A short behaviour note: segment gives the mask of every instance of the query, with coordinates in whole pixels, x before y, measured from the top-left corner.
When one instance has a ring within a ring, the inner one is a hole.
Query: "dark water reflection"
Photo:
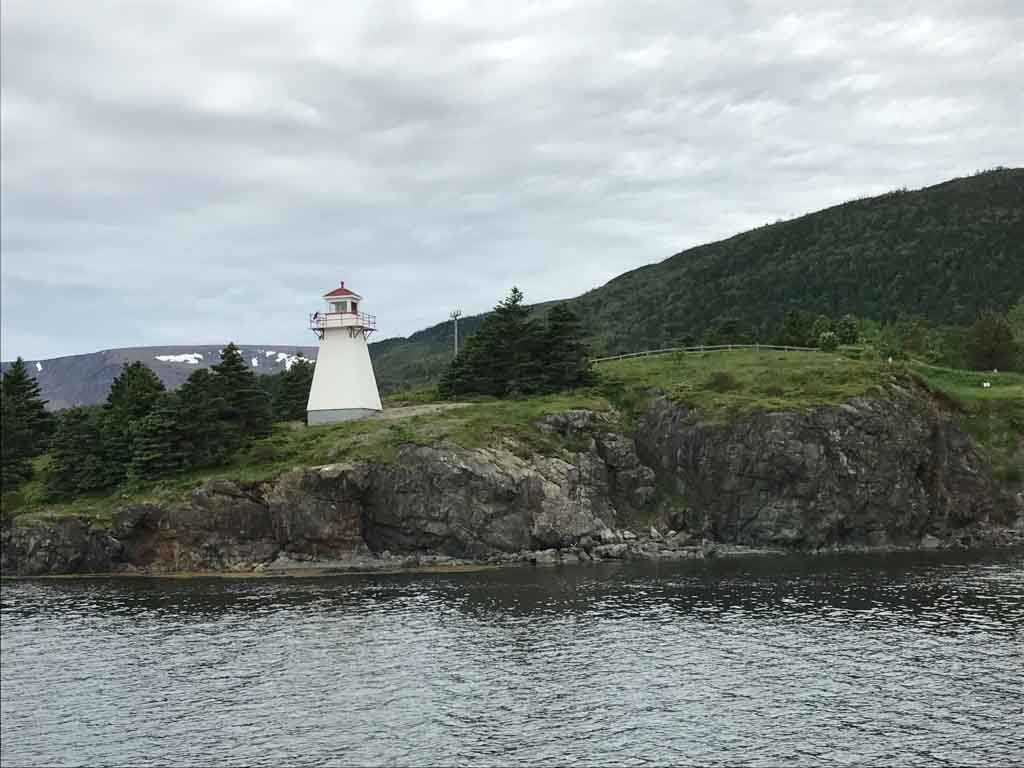
[[[1021,764],[1024,759],[1024,561],[1019,552],[977,555],[883,555],[506,570],[436,575],[354,576],[312,580],[146,580],[112,579],[6,582],[2,590],[2,765],[17,765],[594,764]]]

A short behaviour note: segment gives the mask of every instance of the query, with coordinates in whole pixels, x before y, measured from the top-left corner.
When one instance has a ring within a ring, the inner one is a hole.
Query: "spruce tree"
[[[50,447],[51,462],[46,484],[51,494],[72,495],[96,490],[108,484],[101,439],[101,409],[94,407],[76,407],[63,412],[60,417]]]
[[[18,357],[0,379],[0,406],[3,410],[2,426],[4,431],[0,437],[0,464],[2,468],[0,487],[6,491],[12,490],[31,477],[31,458],[42,453],[53,430],[54,417],[46,411],[38,383],[30,374],[22,358]]]
[[[272,416],[269,397],[266,392],[259,387],[255,375],[243,359],[236,345],[232,341],[221,351],[221,362],[211,367],[215,374],[218,388],[227,406],[226,417],[236,423],[242,434],[255,437],[261,437],[269,434],[272,426]]]
[[[179,407],[173,395],[165,395],[153,407],[150,413],[134,423],[132,440],[133,450],[130,476],[146,480],[156,479],[181,470],[187,465],[181,430],[178,419]]]
[[[24,410],[4,391],[0,390],[0,491],[7,492],[15,490],[30,478],[32,473],[31,452],[27,447],[33,442],[32,429],[26,420]]]
[[[536,378],[530,357],[536,352],[538,324],[529,317],[529,309],[523,305],[523,293],[514,286],[508,296],[485,317],[476,333],[471,336],[443,376],[439,386],[440,393],[446,398],[466,394],[479,394],[501,396],[514,392],[528,391]]]
[[[286,421],[305,421],[309,396],[314,370],[314,364],[310,361],[300,357],[284,372],[280,376],[273,403],[273,412],[275,420]]]
[[[137,422],[148,415],[165,391],[163,383],[155,373],[141,362],[124,363],[121,373],[114,379],[104,407],[101,427],[103,439],[104,465],[108,482],[114,485],[126,476],[133,458],[132,436]]]
[[[547,324],[544,336],[544,352],[543,357],[547,374],[545,389],[554,390],[575,387],[593,383],[595,377],[590,365],[589,352],[583,341],[583,333],[579,318],[564,303],[551,308],[547,318]]]
[[[439,387],[440,396],[449,398],[470,394],[492,395],[497,397],[551,391],[584,383],[590,378],[587,349],[582,342],[582,332],[578,319],[564,304],[551,310],[546,324],[531,318],[529,309],[523,305],[523,294],[515,286],[506,298],[488,314],[443,375]]]
[[[178,421],[181,435],[184,458],[187,466],[195,468],[213,466],[224,462],[237,450],[241,442],[241,432],[236,422],[229,419],[229,408],[214,374],[208,369],[195,370],[177,392],[179,413]]]

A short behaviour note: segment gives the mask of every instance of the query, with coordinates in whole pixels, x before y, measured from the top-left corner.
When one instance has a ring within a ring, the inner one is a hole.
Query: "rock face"
[[[640,457],[672,483],[678,497],[671,524],[678,529],[697,531],[716,541],[739,544],[797,546],[815,548],[839,545],[912,545],[928,534],[945,540],[954,535],[980,536],[991,523],[1007,524],[1006,512],[979,455],[966,435],[942,416],[925,392],[893,387],[882,397],[856,397],[839,406],[819,407],[806,412],[765,413],[736,423],[702,423],[698,415],[662,399],[653,404],[637,428],[637,446]]]
[[[666,400],[655,400],[638,421],[634,437],[622,433],[617,415],[578,410],[548,415],[537,427],[562,447],[542,455],[510,442],[470,450],[448,443],[402,448],[394,462],[339,464],[294,470],[262,483],[206,482],[181,504],[128,506],[118,511],[111,525],[99,526],[79,517],[25,517],[6,522],[0,532],[0,566],[5,574],[38,574],[141,569],[151,572],[248,569],[313,561],[363,566],[379,562],[451,562],[451,558],[549,563],[615,558],[673,559],[704,556],[737,545],[766,548],[909,545],[932,547],[988,541],[1013,523],[1012,503],[998,494],[970,440],[944,417],[925,392],[894,387],[885,394],[803,412],[767,413],[727,423],[701,421],[700,415]]]

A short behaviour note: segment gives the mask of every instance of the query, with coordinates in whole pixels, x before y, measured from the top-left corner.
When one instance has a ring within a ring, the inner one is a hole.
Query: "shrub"
[[[818,341],[818,345],[823,351],[830,352],[834,352],[838,346],[838,338],[835,332],[827,331],[820,334]]]
[[[724,392],[736,390],[741,386],[733,374],[723,371],[716,371],[711,373],[705,383],[706,388],[716,392]]]

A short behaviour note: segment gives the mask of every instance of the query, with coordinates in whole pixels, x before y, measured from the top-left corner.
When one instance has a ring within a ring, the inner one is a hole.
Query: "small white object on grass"
[[[991,386],[991,382],[987,381],[986,381],[982,383],[982,387],[985,388],[990,388]]]

